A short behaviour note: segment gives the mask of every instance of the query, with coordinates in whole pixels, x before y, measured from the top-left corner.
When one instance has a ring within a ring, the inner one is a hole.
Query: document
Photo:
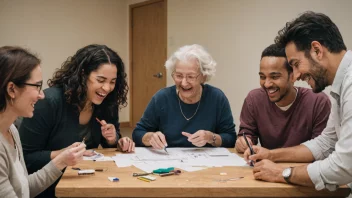
[[[138,168],[146,172],[151,172],[156,169],[163,168],[173,167],[182,169],[189,172],[201,170],[211,167],[234,166],[247,166],[247,164],[243,158],[234,153],[229,152],[227,148],[167,148],[168,153],[162,150],[158,150],[150,148],[142,147],[135,147],[135,153],[131,154],[118,154],[112,158],[115,162],[118,167],[124,167],[133,165]]]

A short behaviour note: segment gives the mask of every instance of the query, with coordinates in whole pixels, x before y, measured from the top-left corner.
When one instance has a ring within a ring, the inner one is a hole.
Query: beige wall
[[[128,49],[127,12],[125,0],[73,0],[48,1],[44,0],[33,0],[29,1],[25,0],[5,0],[0,2],[0,46],[7,45],[17,45],[26,47],[31,49],[39,54],[42,60],[42,64],[44,81],[51,77],[56,68],[60,67],[62,63],[67,57],[71,56],[80,48],[92,43],[105,44],[118,52],[118,53],[126,63],[128,68]],[[124,108],[120,113],[120,122],[129,121],[128,108]]]
[[[223,90],[229,99],[237,126],[243,101],[246,95],[251,89],[259,87],[258,70],[261,51],[272,42],[279,29],[288,21],[292,19],[305,10],[312,10],[326,13],[333,19],[340,29],[345,40],[346,46],[352,46],[352,38],[347,36],[352,35],[352,28],[349,24],[349,10],[352,6],[352,1],[348,0],[331,1],[327,0],[299,0],[293,1],[265,0],[168,0],[168,51],[169,55],[179,47],[188,44],[197,43],[206,47],[218,63],[217,73],[210,83]],[[68,0],[54,1],[34,0],[30,1],[22,0],[2,0],[0,4],[0,46],[7,45],[17,45],[29,47],[39,54],[43,60],[44,81],[46,81],[68,56],[73,55],[77,49],[91,43],[106,44],[118,52],[124,60],[128,72],[129,63],[128,12],[130,5],[144,0]],[[129,108],[124,108],[120,113],[120,122],[129,121]],[[169,75],[168,86],[173,84]],[[303,83],[297,83],[301,85],[307,86]]]
[[[223,90],[229,99],[237,127],[239,124],[239,117],[244,98],[251,89],[259,87],[259,76],[258,78],[260,56],[263,49],[273,42],[278,30],[282,28],[286,22],[296,17],[299,13],[309,10],[317,11],[325,13],[331,17],[333,21],[337,24],[341,31],[347,46],[352,46],[352,27],[350,24],[350,14],[349,10],[352,6],[352,1],[348,0],[339,0],[335,1],[323,0],[303,0],[287,1],[277,0],[235,0],[169,0],[168,5],[168,53],[169,55],[179,47],[188,44],[197,43],[206,47],[218,63],[216,76],[209,83]],[[168,85],[174,84],[169,76],[168,81]],[[306,83],[297,83],[301,85]]]

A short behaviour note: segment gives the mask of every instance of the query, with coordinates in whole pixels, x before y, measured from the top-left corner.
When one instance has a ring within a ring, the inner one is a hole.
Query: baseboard
[[[130,127],[130,122],[120,122],[120,127]]]

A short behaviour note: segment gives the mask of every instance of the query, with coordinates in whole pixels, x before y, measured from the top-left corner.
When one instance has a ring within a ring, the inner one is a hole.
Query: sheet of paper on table
[[[138,168],[146,172],[151,172],[156,169],[161,168],[173,167],[182,169],[189,172],[201,170],[210,167],[235,166],[247,166],[247,165],[243,158],[234,153],[229,152],[227,148],[167,148],[168,153],[162,150],[156,150],[151,148],[141,147],[135,147],[135,153],[131,154],[118,154],[112,157],[118,167],[125,167],[133,165]]]

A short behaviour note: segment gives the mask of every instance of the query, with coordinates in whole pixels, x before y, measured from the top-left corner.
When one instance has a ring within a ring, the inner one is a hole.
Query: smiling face
[[[267,94],[271,102],[279,103],[280,102],[285,102],[285,100],[289,100],[288,96],[290,92],[294,89],[293,84],[293,77],[292,73],[289,75],[285,65],[286,61],[287,60],[283,57],[266,56],[261,59],[260,64],[260,70],[259,74],[260,78],[260,84]]]
[[[35,104],[39,99],[43,99],[45,97],[43,91],[39,91],[39,87],[28,85],[23,85],[23,87],[19,87],[15,86],[14,89],[14,95],[11,97],[14,97],[13,102],[14,111],[16,112],[17,116],[26,117],[33,117],[33,113],[35,105]],[[39,65],[33,69],[30,75],[30,78],[25,83],[31,84],[35,84],[40,85],[42,82],[42,73],[41,68]]]
[[[313,92],[317,93],[322,91],[326,88],[325,87],[329,85],[327,78],[326,79],[327,73],[327,69],[325,68],[320,64],[314,60],[313,59],[310,54],[308,54],[309,58],[306,57],[304,52],[302,51],[298,51],[295,44],[291,41],[286,47],[286,53],[289,64],[292,66],[294,73],[295,77],[303,80],[307,82],[312,88]]]
[[[91,102],[96,105],[100,105],[109,93],[110,93],[114,90],[116,82],[117,76],[117,69],[116,65],[112,64],[103,64],[99,66],[97,70],[92,71],[89,75],[87,81],[87,98],[89,102]]]
[[[200,71],[199,67],[196,60],[192,60],[190,61],[179,61],[176,63],[175,70],[173,73],[173,77],[176,87],[179,92],[181,99],[191,102],[191,103],[196,102],[199,100],[201,93],[201,84],[205,82],[205,78]]]

